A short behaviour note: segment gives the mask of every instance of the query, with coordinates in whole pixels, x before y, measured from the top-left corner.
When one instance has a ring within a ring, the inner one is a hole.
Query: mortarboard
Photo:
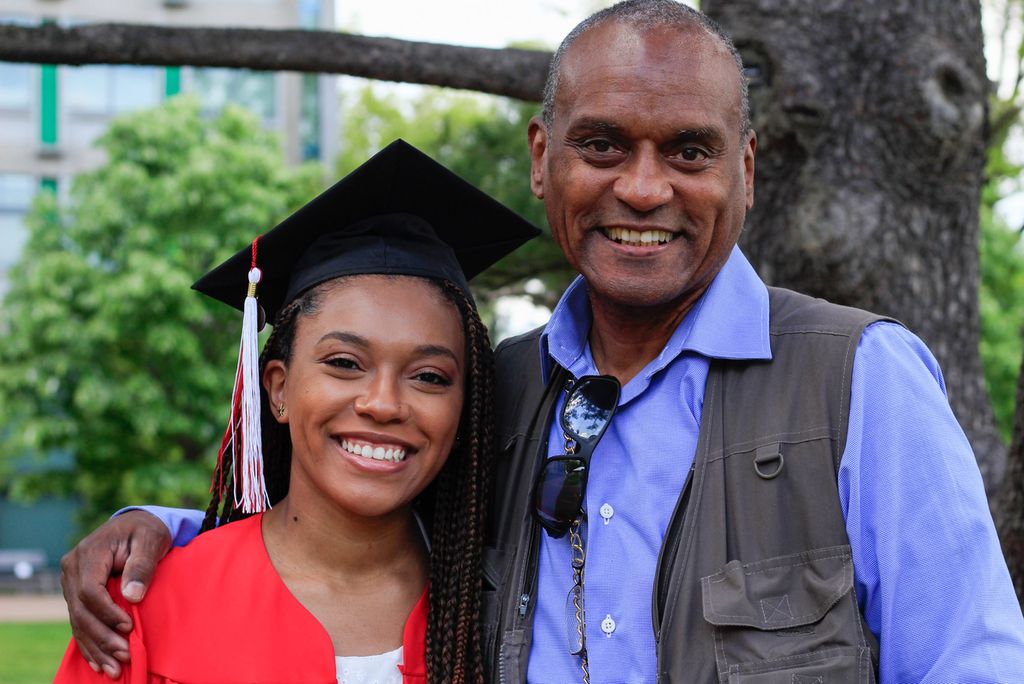
[[[220,450],[213,488],[225,486],[216,480],[226,454],[233,462],[235,502],[245,513],[263,511],[268,505],[263,473],[260,416],[257,338],[258,306],[263,308],[267,320],[274,321],[279,311],[305,290],[336,277],[361,274],[409,275],[448,280],[469,294],[468,281],[541,231],[532,224],[404,141],[396,140],[272,229],[197,281],[192,288],[244,311],[242,337],[229,421]]]
[[[262,270],[258,300],[271,323],[280,309],[305,289],[335,277],[358,274],[401,274],[446,279],[468,291],[466,282],[539,233],[538,228],[406,142],[398,139],[258,239],[258,267]],[[197,281],[192,288],[242,310],[248,276],[252,263],[251,249],[246,247]]]

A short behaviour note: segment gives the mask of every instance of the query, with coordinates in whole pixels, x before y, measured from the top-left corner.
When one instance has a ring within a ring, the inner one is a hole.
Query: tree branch
[[[289,71],[343,74],[381,80],[407,82],[479,91],[529,101],[539,101],[551,54],[543,51],[465,47],[322,31],[167,27],[110,23],[65,27],[54,24],[27,26],[0,23],[0,60],[49,64],[137,64],[167,66],[176,65],[240,68],[267,71]]]

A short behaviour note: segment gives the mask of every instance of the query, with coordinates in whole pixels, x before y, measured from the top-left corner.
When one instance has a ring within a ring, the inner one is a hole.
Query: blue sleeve
[[[203,512],[198,510],[182,509],[157,506],[130,506],[115,512],[115,516],[131,510],[142,510],[155,516],[163,522],[170,532],[172,537],[173,546],[185,546],[197,536],[205,516]]]
[[[868,626],[880,640],[880,682],[1024,682],[1024,622],[998,542],[979,471],[971,447],[950,410],[939,365],[921,340],[899,325],[878,322],[864,331],[854,360],[848,436],[839,471],[840,498],[853,551],[857,594]]]

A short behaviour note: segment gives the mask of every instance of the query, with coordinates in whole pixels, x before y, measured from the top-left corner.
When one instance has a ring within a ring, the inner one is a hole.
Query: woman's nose
[[[408,407],[403,403],[400,389],[397,380],[386,375],[378,375],[366,387],[364,392],[355,398],[354,407],[358,414],[368,417],[379,423],[401,422],[408,417]]]

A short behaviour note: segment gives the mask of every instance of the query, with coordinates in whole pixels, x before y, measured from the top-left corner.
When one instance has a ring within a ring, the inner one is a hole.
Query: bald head
[[[641,33],[645,33],[656,28],[669,27],[685,31],[696,30],[719,43],[734,59],[739,77],[740,133],[744,136],[750,128],[747,81],[743,74],[742,60],[731,39],[715,22],[702,13],[674,0],[624,0],[585,19],[566,36],[553,56],[543,94],[542,117],[545,126],[550,130],[555,116],[555,105],[563,73],[563,63],[565,55],[579,38],[593,29],[608,22],[619,22],[627,25]],[[681,44],[680,50],[691,49]]]

